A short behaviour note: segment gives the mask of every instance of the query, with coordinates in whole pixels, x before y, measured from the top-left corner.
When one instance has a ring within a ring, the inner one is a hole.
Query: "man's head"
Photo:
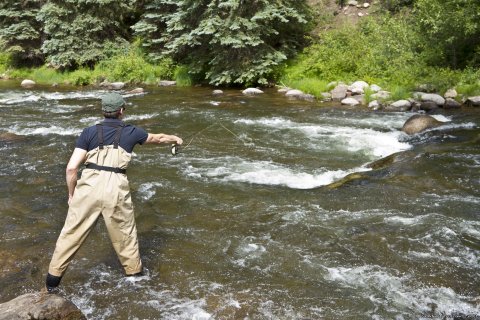
[[[117,93],[108,93],[102,97],[102,111],[105,117],[108,118],[118,118],[123,114],[123,110],[125,106],[126,102],[125,101],[121,95]]]

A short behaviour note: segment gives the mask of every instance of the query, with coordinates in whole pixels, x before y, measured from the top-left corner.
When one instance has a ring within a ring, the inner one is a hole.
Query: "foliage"
[[[185,0],[181,1],[161,0],[152,0],[148,4],[140,22],[135,25],[133,30],[144,39],[144,45],[151,59],[156,60],[169,55],[176,61],[189,67],[189,74],[204,77],[210,84],[217,85],[240,84],[267,84],[277,66],[305,44],[304,35],[309,27],[310,12],[305,0],[287,0],[283,1],[271,0],[244,1],[236,0]]]
[[[190,75],[188,71],[188,67],[183,65],[181,66],[177,66],[174,73],[174,78],[176,82],[177,86],[182,86],[186,87],[187,86],[191,86],[194,82],[192,75]]]
[[[338,80],[351,81],[361,79],[371,83],[396,83],[403,86],[410,86],[415,82],[419,72],[423,67],[417,57],[418,45],[415,40],[416,38],[408,26],[410,22],[407,17],[400,19],[394,19],[389,16],[385,16],[379,19],[366,19],[357,25],[345,25],[337,29],[330,30],[320,35],[320,42],[309,47],[295,60],[287,67],[285,78],[298,79],[305,77],[313,77],[328,81],[334,81]]]
[[[303,78],[299,79],[285,79],[282,83],[284,86],[298,89],[306,93],[311,94],[318,97],[321,97],[321,93],[327,91],[328,84],[326,81],[315,78]]]
[[[43,1],[35,0],[25,0],[21,1],[11,0],[2,0],[0,3],[0,36],[5,42],[6,52],[11,54],[11,61],[14,66],[37,65],[42,63],[43,59],[43,55],[40,49],[42,36],[42,24],[36,20],[37,14],[41,7]]]
[[[416,0],[414,13],[417,18],[417,22],[418,34],[422,36],[424,56],[429,65],[456,68],[464,68],[467,66],[480,66],[480,58],[477,56],[480,51],[480,1],[476,0]]]
[[[122,47],[126,45],[128,34],[128,26],[123,25],[123,20],[130,12],[134,0],[127,1],[105,0],[92,1],[88,0],[49,0],[41,9],[37,17],[44,25],[44,31],[47,37],[42,44],[42,50],[46,54],[48,62],[57,68],[66,69],[74,69],[79,66],[92,66],[98,61],[105,57],[105,53],[114,43]]]
[[[380,0],[380,3],[383,8],[391,12],[396,12],[400,11],[406,7],[412,7],[415,1],[416,0]]]

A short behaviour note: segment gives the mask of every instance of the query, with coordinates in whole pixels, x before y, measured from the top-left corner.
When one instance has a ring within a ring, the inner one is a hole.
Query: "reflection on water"
[[[154,132],[172,133],[183,137],[187,147],[173,158],[167,146],[137,146],[129,173],[146,273],[140,278],[124,278],[101,220],[77,256],[62,282],[62,294],[76,303],[90,319],[270,319],[274,318],[379,319],[446,318],[479,315],[480,251],[480,152],[478,147],[480,112],[476,108],[436,115],[446,125],[410,138],[399,131],[410,113],[382,113],[289,100],[272,90],[263,96],[245,97],[237,90],[227,90],[225,95],[212,97],[210,88],[152,88],[145,95],[129,96],[126,121]],[[67,208],[64,170],[77,136],[83,128],[99,121],[99,97],[105,92],[93,89],[53,91],[50,87],[27,91],[19,89],[11,82],[0,82],[0,148],[2,164],[0,168],[0,266],[1,302],[41,288],[57,236],[63,224]],[[390,159],[374,166],[368,164],[390,155]]]

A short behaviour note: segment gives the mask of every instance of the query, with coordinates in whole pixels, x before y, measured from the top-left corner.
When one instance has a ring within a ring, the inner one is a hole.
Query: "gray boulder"
[[[427,115],[420,115],[416,114],[409,118],[404,124],[402,128],[402,131],[410,135],[422,132],[422,131],[442,125],[442,122],[438,121],[434,117]]]
[[[411,107],[411,102],[407,100],[399,100],[387,106],[386,110],[393,111],[406,111],[410,109]]]
[[[371,101],[368,105],[368,107],[374,110],[379,110],[381,106],[377,100],[375,100]]]
[[[375,99],[386,100],[390,98],[390,92],[382,90],[379,91],[371,95],[371,98]]]
[[[479,107],[480,105],[480,96],[473,96],[475,97],[470,97],[466,100],[465,104],[470,107]]]
[[[339,84],[330,92],[333,100],[340,100],[344,99],[347,95],[348,86],[344,84]]]
[[[161,86],[174,86],[176,85],[176,81],[164,80],[160,80],[162,81],[159,81],[158,85]]]
[[[443,107],[445,109],[456,109],[461,108],[461,104],[455,100],[451,98],[447,98]]]
[[[373,84],[370,86],[370,90],[375,93],[381,91],[382,89],[381,87],[375,84]]]
[[[355,106],[361,103],[358,100],[351,97],[348,98],[344,98],[346,99],[341,100],[341,104],[346,105],[353,106]]]
[[[125,84],[124,82],[112,82],[114,83],[110,83],[108,87],[110,88],[108,89],[115,90],[120,90],[124,88]]]
[[[32,88],[37,84],[32,80],[26,79],[21,82],[21,86],[24,88]]]
[[[86,320],[86,318],[78,308],[71,302],[56,294],[38,293],[28,293],[0,305],[0,320],[74,320]]]
[[[439,106],[443,106],[445,103],[445,99],[440,95],[436,94],[432,94],[426,93],[421,96],[421,101],[424,102],[430,101],[434,102]]]
[[[262,90],[255,88],[248,88],[244,90],[241,92],[245,95],[256,95],[264,93]]]
[[[285,95],[290,98],[313,101],[315,98],[313,95],[309,94],[307,94],[299,90],[293,89],[288,91],[287,91]]]
[[[444,95],[444,98],[449,99],[447,98],[452,98],[452,99],[457,97],[458,95],[457,91],[454,89],[450,89],[446,91]]]
[[[420,109],[428,112],[431,111],[438,109],[439,107],[437,103],[433,101],[424,101],[420,103]]]

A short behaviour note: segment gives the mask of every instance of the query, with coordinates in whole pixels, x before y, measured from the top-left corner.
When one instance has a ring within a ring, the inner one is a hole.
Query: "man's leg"
[[[136,226],[133,209],[130,196],[128,195],[123,203],[118,204],[118,206],[110,210],[106,209],[102,212],[111,241],[114,248],[121,263],[124,268],[126,275],[135,275],[142,272],[142,264],[139,251]]]

